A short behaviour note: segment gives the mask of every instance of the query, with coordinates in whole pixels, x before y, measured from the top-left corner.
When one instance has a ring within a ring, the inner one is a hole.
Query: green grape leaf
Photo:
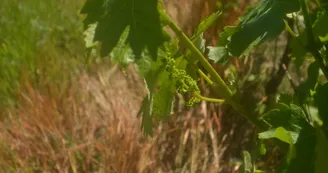
[[[307,32],[303,31],[297,37],[292,39],[290,42],[290,47],[292,51],[291,56],[296,58],[296,65],[299,69],[301,65],[302,65],[304,61],[304,57],[306,56],[308,52],[305,48],[305,47],[308,43],[306,33]],[[328,15],[326,11],[322,11],[324,12],[320,12],[317,18],[313,25],[313,29],[314,37],[317,38],[323,42],[325,42],[325,38],[327,37],[328,39]]]
[[[161,50],[158,53],[159,58],[155,61],[153,60],[147,51],[142,52],[142,57],[140,60],[136,61],[135,66],[137,70],[144,78],[146,85],[147,91],[147,95],[144,99],[142,103],[142,105],[139,111],[138,115],[142,115],[142,122],[141,126],[144,133],[150,135],[152,135],[153,122],[154,103],[155,91],[158,84],[158,77],[164,72],[163,63],[159,60],[162,59],[167,55]]]
[[[159,77],[158,75],[159,87],[154,93],[153,113],[153,116],[158,116],[156,117],[164,118],[169,115],[171,115],[174,101],[174,96],[176,88],[175,87],[175,81],[172,81],[169,76],[169,73],[165,71],[164,72],[163,71]]]
[[[303,31],[300,35],[295,38],[292,38],[290,42],[289,46],[291,50],[291,57],[294,57],[296,60],[296,67],[299,69],[302,64],[303,64],[304,60],[304,58],[308,52],[305,48],[305,46],[307,43],[306,35]]]
[[[125,29],[129,26],[130,30],[128,35],[127,42],[132,49],[137,59],[141,57],[142,53],[146,47],[154,60],[157,58],[158,47],[169,38],[167,34],[163,29],[161,22],[158,1],[152,0],[140,0],[135,2],[134,0],[87,0],[87,1],[81,11],[81,14],[88,14],[84,21],[85,27],[90,24],[98,22],[95,32],[94,40],[102,42],[101,55],[104,56],[108,55],[113,49],[118,42]]]
[[[262,142],[264,141],[259,139],[258,142],[258,151],[260,155],[264,155],[268,152],[267,151],[265,144]]]
[[[123,66],[125,66],[129,64],[134,62],[135,57],[132,50],[129,45],[125,44],[126,41],[129,33],[129,27],[127,27],[121,36],[116,46],[115,46],[110,54],[111,58],[114,63],[118,63]]]
[[[219,34],[220,38],[218,44],[220,46],[225,46],[229,42],[232,35],[238,31],[241,27],[239,26],[225,26],[224,28],[224,32],[223,32]]]
[[[316,143],[316,154],[315,169],[315,173],[327,173],[328,171],[327,157],[328,153],[328,141],[327,137],[322,130],[317,129],[317,133],[316,133],[317,138]]]
[[[296,149],[294,144],[296,143],[299,134],[296,132],[288,131],[282,127],[277,127],[279,128],[274,128],[264,132],[260,133],[259,134],[259,138],[262,139],[268,139],[275,138],[280,140],[288,144],[289,144],[289,149],[287,155],[286,162],[287,164],[291,162],[290,161],[296,157]]]
[[[314,62],[310,64],[308,68],[308,75],[307,80],[301,83],[296,89],[297,93],[296,94],[302,103],[303,102],[310,96],[310,91],[313,90],[314,90],[315,85],[316,85],[319,74],[319,67],[316,62]]]
[[[291,102],[292,104],[294,99],[292,94],[287,93],[283,93],[279,95],[279,98],[278,103],[283,103],[287,105],[291,104]]]
[[[319,36],[320,41],[323,42],[328,42],[328,34],[325,36]]]
[[[198,26],[195,33],[194,34],[191,38],[191,40],[193,40],[199,36],[209,28],[217,19],[222,13],[220,12],[216,12],[212,14],[203,20]]]
[[[256,46],[264,41],[273,39],[277,37],[283,30],[285,26],[284,22],[284,18],[287,13],[295,12],[300,9],[299,0],[262,0],[256,7],[252,9],[247,13],[240,20],[240,24],[236,28],[230,27],[229,33],[225,32],[221,35],[221,39],[223,36],[223,41],[228,39],[227,47],[232,56],[239,56],[246,55]]]
[[[298,134],[298,138],[294,146],[296,154],[291,156],[286,156],[288,157],[286,161],[287,162],[287,166],[285,167],[286,173],[303,173],[314,172],[315,159],[316,133],[315,134],[316,130],[308,124],[303,124],[302,129]]]
[[[176,90],[175,86],[176,82],[175,80],[171,80],[169,74],[165,69],[165,65],[164,60],[167,55],[162,49],[159,49],[158,54],[158,58],[155,62],[151,57],[146,51],[141,54],[142,58],[135,63],[136,68],[141,75],[144,76],[148,93],[143,102],[142,108],[138,114],[142,114],[142,128],[145,133],[151,135],[152,131],[153,123],[152,118],[157,117],[162,119],[166,117],[171,114],[173,106],[174,100],[174,95]],[[178,67],[185,67],[183,57],[177,60],[175,65]],[[171,52],[171,49],[166,51]],[[172,49],[175,49],[173,45]]]
[[[271,129],[267,131],[258,134],[260,139],[265,139],[276,138],[288,144],[294,144],[296,141],[298,136],[295,133],[292,138],[292,136],[289,131],[285,130],[283,127],[279,127],[277,128]]]
[[[91,48],[95,46],[97,44],[94,41],[95,30],[97,26],[97,25],[95,22],[94,24],[90,24],[87,29],[83,32],[83,34],[85,37],[84,39],[86,48]]]
[[[305,120],[305,116],[303,110],[298,106],[290,103],[290,98],[287,99],[288,104],[280,102],[278,108],[270,111],[263,116],[263,119],[269,123],[273,128],[265,132],[259,134],[259,138],[264,139],[276,138],[284,142],[289,144],[289,148],[286,159],[282,165],[278,168],[276,172],[281,173],[308,172],[313,172],[314,168],[315,154],[315,150],[314,150],[316,143],[315,141],[316,137],[315,132],[315,128],[309,125]],[[308,158],[307,161],[303,158]]]
[[[323,85],[319,84],[316,88],[314,96],[314,100],[318,108],[319,115],[323,122],[323,128],[326,134],[328,134],[328,124],[327,126],[328,118],[328,83],[326,83]]]
[[[199,33],[201,34],[195,38],[193,42],[197,49],[198,48],[203,54],[205,51],[205,47],[206,41],[203,37],[203,33]]]
[[[317,19],[314,23],[313,26],[313,32],[314,36],[320,39],[321,36],[321,38],[328,37],[328,15],[326,11],[324,10],[320,12],[319,13]]]
[[[305,120],[305,115],[301,107],[297,106],[292,103],[292,98],[285,94],[284,98],[280,98],[278,109],[274,109],[265,114],[262,118],[270,124],[274,128],[259,134],[259,138],[264,139],[276,138],[284,142],[289,144],[289,148],[286,159],[282,165],[277,169],[276,173],[292,173],[299,172],[301,173],[314,172],[315,151],[316,139],[315,128],[309,125]]]
[[[274,128],[282,127],[286,129],[287,130],[296,132],[300,130],[303,123],[305,123],[304,120],[305,116],[304,113],[300,107],[296,105],[292,104],[288,105],[283,103],[279,103],[279,107],[268,112],[263,115],[262,118],[265,121],[269,124]]]
[[[242,152],[243,156],[243,163],[241,171],[243,173],[251,173],[253,172],[253,168],[251,156],[249,152],[248,151],[244,151]]]
[[[196,37],[192,40],[192,41],[196,48],[202,53],[206,52],[205,51],[206,40],[203,37],[203,33],[201,33]],[[185,54],[186,58],[188,59],[190,63],[195,64],[198,62],[198,59],[192,54],[190,50],[187,50]]]
[[[152,113],[152,103],[153,101],[151,96],[149,95],[147,95],[143,100],[143,101],[138,113],[138,116],[142,115],[142,119],[141,126],[142,131],[147,135],[152,135],[153,130],[153,120],[151,115]]]
[[[224,63],[228,60],[229,56],[228,53],[229,53],[227,48],[223,47],[215,47],[209,46],[207,47],[209,51],[208,56],[208,58],[212,60],[216,63]]]
[[[303,173],[314,172],[315,152],[316,140],[315,129],[308,124],[304,123],[300,131],[296,132],[286,130],[282,127],[275,128],[259,134],[259,139],[268,139],[275,138],[280,140],[288,144],[289,144],[289,149],[285,160],[275,172],[280,173]]]

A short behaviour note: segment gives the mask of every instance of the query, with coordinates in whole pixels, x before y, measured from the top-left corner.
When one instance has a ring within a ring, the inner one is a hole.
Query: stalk
[[[250,121],[261,131],[268,129],[268,124],[258,119],[251,114],[241,105],[239,103],[234,97],[233,93],[225,83],[224,81],[203,55],[202,54],[195,46],[192,42],[185,34],[173,21],[170,17],[166,15],[167,23],[168,25],[173,31],[176,35],[181,41],[191,52],[200,63],[210,75],[212,78],[214,83],[213,88],[220,96],[222,96],[226,103],[230,104],[235,110],[241,114]]]

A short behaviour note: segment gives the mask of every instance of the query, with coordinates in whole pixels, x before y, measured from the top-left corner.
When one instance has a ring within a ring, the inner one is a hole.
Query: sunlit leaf
[[[265,139],[276,138],[282,141],[287,143],[288,144],[292,144],[296,142],[298,136],[294,137],[294,140],[291,134],[282,127],[277,127],[279,128],[272,129],[258,134],[260,139]]]
[[[193,40],[207,30],[217,19],[221,14],[221,12],[216,12],[212,14],[206,18],[199,24],[195,33],[191,39],[192,40]]]
[[[97,25],[95,22],[94,24],[90,24],[88,27],[83,33],[85,37],[84,39],[86,48],[90,48],[95,46],[97,44],[94,42],[94,38],[95,30],[97,26]]]
[[[209,49],[208,58],[212,60],[216,63],[225,63],[228,59],[229,57],[227,48],[223,47],[216,47],[208,46],[207,48]]]
[[[102,47],[101,52],[104,57],[109,54],[118,42],[120,37],[126,28],[130,26],[130,31],[126,42],[130,45],[137,59],[140,58],[142,52],[147,48],[152,57],[156,60],[158,48],[167,39],[167,35],[162,28],[160,20],[160,13],[158,9],[158,1],[154,0],[140,0],[136,1],[126,0],[87,0],[87,1],[81,11],[82,14],[88,14],[84,21],[86,27],[87,25],[98,22],[96,29],[94,40],[102,42]]]
[[[135,59],[135,55],[134,55],[132,50],[129,45],[125,44],[128,36],[129,31],[129,27],[127,27],[121,36],[116,46],[115,46],[110,54],[111,58],[114,63],[118,63],[121,65],[125,66],[130,63],[133,63]]]
[[[243,173],[251,173],[253,172],[253,168],[251,156],[249,152],[248,151],[244,151],[242,152],[243,156],[243,163],[241,171]]]
[[[227,47],[229,51],[233,56],[237,56],[246,55],[256,46],[264,41],[274,39],[281,33],[285,26],[284,22],[284,18],[287,13],[295,12],[300,9],[299,2],[298,0],[262,0],[257,6],[249,11],[246,15],[242,17],[239,25],[235,27],[231,27],[222,34],[221,35],[222,40],[228,40]]]

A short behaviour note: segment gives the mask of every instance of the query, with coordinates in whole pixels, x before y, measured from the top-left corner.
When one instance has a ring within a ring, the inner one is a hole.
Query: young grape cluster
[[[191,93],[200,91],[196,81],[189,75],[187,73],[184,69],[180,69],[176,67],[176,63],[174,59],[170,57],[166,57],[165,60],[166,67],[166,71],[169,72],[170,76],[171,79],[175,81],[176,81],[176,86],[177,92],[183,95],[184,95],[189,92]],[[200,99],[195,97],[193,97],[187,102],[186,106],[191,106],[200,102]]]

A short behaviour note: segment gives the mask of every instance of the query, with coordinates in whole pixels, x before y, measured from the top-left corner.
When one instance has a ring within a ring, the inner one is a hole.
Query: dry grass
[[[125,77],[118,67],[114,67],[109,70],[99,70],[98,75],[92,76],[84,74],[77,81],[73,82],[71,88],[59,97],[49,85],[49,95],[42,95],[31,87],[27,81],[24,88],[21,92],[20,107],[7,112],[7,117],[0,122],[0,166],[1,172],[125,172],[212,172],[222,172],[226,163],[221,163],[223,154],[226,149],[224,139],[218,139],[219,123],[216,115],[210,118],[205,102],[198,108],[173,116],[169,120],[158,125],[152,138],[146,137],[141,132],[139,119],[135,117],[145,92],[142,81],[134,74],[133,69],[129,69],[129,74]]]

